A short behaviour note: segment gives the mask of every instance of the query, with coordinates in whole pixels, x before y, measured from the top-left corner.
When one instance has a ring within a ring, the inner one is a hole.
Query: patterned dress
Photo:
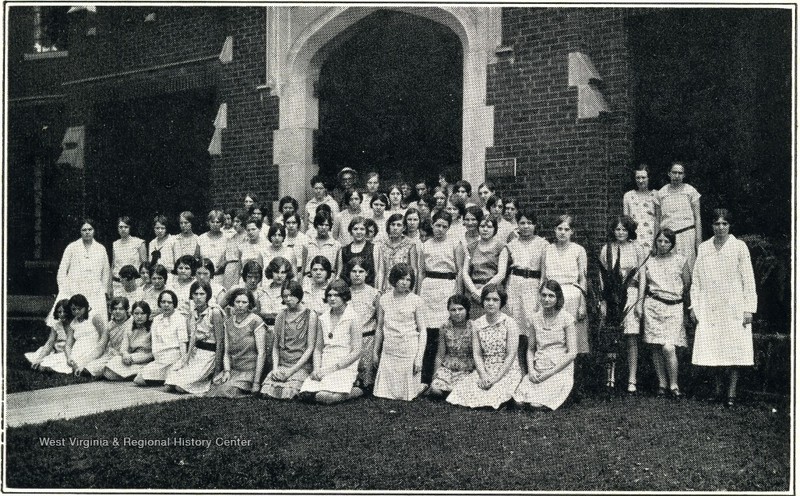
[[[657,228],[656,221],[656,207],[658,206],[657,191],[653,190],[643,193],[636,190],[632,190],[625,193],[623,197],[623,208],[624,214],[632,218],[637,224],[636,232],[637,236],[636,242],[642,246],[646,252],[650,252],[653,246],[654,237]]]
[[[485,315],[473,321],[473,328],[477,330],[481,349],[481,354],[486,372],[491,375],[495,374],[502,369],[505,360],[509,353],[515,356],[511,366],[504,376],[488,390],[481,389],[477,384],[480,378],[477,369],[457,383],[447,399],[448,403],[474,408],[485,407],[499,408],[501,404],[511,399],[522,378],[519,364],[516,358],[517,350],[507,350],[507,340],[509,333],[519,333],[514,318],[504,314],[500,314],[499,319],[493,324],[488,323]]]
[[[388,280],[391,269],[398,263],[404,263],[411,264],[412,260],[412,252],[416,252],[416,243],[404,235],[397,241],[393,242],[387,238],[377,244],[377,263],[378,271],[382,276],[382,280],[377,281],[377,289],[380,291],[388,291],[392,288]],[[417,268],[412,266],[416,273]]]
[[[552,319],[545,319],[542,312],[537,312],[533,317],[533,325],[534,333],[531,337],[535,340],[535,351],[532,365],[532,373],[536,372],[543,373],[553,368],[557,361],[561,361],[568,352],[566,330],[574,321],[573,317],[565,311],[561,311]],[[527,377],[522,380],[513,397],[518,402],[545,406],[553,410],[557,409],[565,401],[572,389],[574,378],[574,360],[564,368],[543,382],[533,383]]]
[[[440,330],[440,334],[444,336],[445,342],[444,356],[441,364],[436,370],[430,387],[443,391],[451,391],[457,383],[469,375],[475,367],[472,351],[472,321],[467,321],[463,326],[454,326],[449,319]]]
[[[309,325],[311,320],[312,310],[305,308],[290,319],[286,310],[282,311],[276,319],[275,332],[275,346],[278,350],[278,363],[272,367],[277,370],[287,370],[296,365],[307,349],[309,332],[316,332],[316,329],[310,329]],[[308,359],[305,364],[283,382],[273,380],[268,377],[264,380],[261,390],[262,394],[279,399],[290,399],[296,397],[303,383],[308,377],[312,370],[312,360]]]

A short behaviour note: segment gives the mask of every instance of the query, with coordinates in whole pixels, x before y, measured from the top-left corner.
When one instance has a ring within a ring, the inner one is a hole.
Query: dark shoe
[[[670,390],[670,397],[675,400],[679,400],[683,398],[685,396],[684,395],[678,388],[674,388]]]

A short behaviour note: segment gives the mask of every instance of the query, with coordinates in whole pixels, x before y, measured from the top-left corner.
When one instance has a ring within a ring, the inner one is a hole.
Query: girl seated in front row
[[[108,362],[114,357],[120,355],[123,338],[130,329],[132,324],[129,314],[130,305],[128,299],[124,297],[115,297],[110,301],[111,317],[106,325],[106,333],[108,337],[103,354],[99,357],[86,365],[85,369],[92,377],[99,378],[103,376],[103,372]]]
[[[153,360],[151,335],[150,330],[150,322],[151,310],[149,305],[142,300],[133,304],[131,308],[132,327],[125,332],[120,349],[121,354],[111,358],[107,364],[103,373],[105,379],[120,381],[133,379],[144,367],[148,363]]]
[[[275,399],[291,399],[297,396],[303,383],[308,377],[312,369],[311,357],[315,347],[317,330],[317,314],[303,304],[304,290],[298,281],[291,280],[283,283],[282,296],[286,306],[277,316],[275,324],[274,341],[272,349],[272,369],[262,384],[261,393]]]
[[[389,273],[388,282],[394,288],[381,296],[379,302],[376,333],[373,356],[374,362],[379,364],[375,380],[373,395],[377,397],[410,401],[419,395],[424,389],[421,379],[422,362],[427,340],[427,333],[422,319],[423,301],[419,296],[411,292],[415,282],[414,270],[407,264],[402,262],[394,265]]]
[[[532,315],[531,332],[527,354],[528,374],[522,381],[514,394],[514,400],[517,404],[530,406],[534,408],[544,408],[555,410],[565,401],[572,389],[574,380],[574,361],[577,355],[577,338],[574,323],[574,316],[563,310],[564,296],[560,284],[553,280],[549,280],[541,287],[540,296],[541,310]]]
[[[232,289],[229,294],[229,299],[233,308],[232,313],[225,320],[224,326],[225,338],[224,336],[225,348],[222,371],[213,378],[211,388],[206,396],[215,397],[241,398],[251,393],[257,393],[261,386],[260,380],[266,358],[266,330],[263,320],[253,313],[256,303],[253,293],[242,287]]]
[[[64,354],[64,349],[66,341],[66,328],[70,325],[69,300],[63,299],[58,301],[54,308],[53,317],[55,321],[51,327],[49,336],[47,342],[41,347],[35,351],[25,353],[25,357],[31,365],[31,369],[39,369],[45,371],[53,371],[61,373],[69,373],[73,371],[66,365],[66,358]]]
[[[66,364],[71,368],[73,373],[77,376],[85,372],[85,367],[91,362],[103,354],[108,340],[108,334],[106,326],[104,308],[99,311],[90,319],[90,313],[91,309],[85,296],[81,294],[75,294],[69,300],[69,306],[72,320],[67,330],[65,349]]]
[[[337,403],[360,396],[364,392],[354,386],[358,371],[359,360],[361,355],[362,339],[361,330],[354,311],[348,304],[351,296],[350,289],[344,281],[336,280],[329,285],[325,292],[325,300],[330,308],[320,315],[313,359],[313,372],[303,383],[301,390],[301,399],[327,404]]]
[[[140,386],[150,386],[163,384],[169,370],[177,363],[185,358],[187,351],[188,336],[186,316],[175,311],[179,301],[177,296],[172,290],[164,290],[159,295],[158,302],[162,312],[153,319],[151,327],[153,361],[147,364],[135,378],[134,383]]]
[[[435,397],[444,397],[448,395],[455,385],[469,375],[475,368],[472,346],[472,327],[469,314],[471,304],[469,298],[463,295],[453,295],[447,301],[447,307],[449,314],[449,318],[439,331],[437,353],[435,359],[435,373],[428,394]]]
[[[501,311],[507,301],[507,295],[503,287],[493,284],[486,284],[481,291],[481,302],[484,308],[485,314],[473,322],[472,340],[473,356],[476,370],[463,380],[457,383],[448,397],[447,402],[458,405],[475,408],[484,407],[498,408],[504,403],[511,399],[522,378],[518,360],[518,351],[519,331],[514,319]]]

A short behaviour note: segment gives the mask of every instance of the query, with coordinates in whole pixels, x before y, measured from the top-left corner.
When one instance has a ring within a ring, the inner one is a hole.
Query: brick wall
[[[576,217],[576,241],[595,253],[603,241],[608,217],[621,213],[621,198],[625,186],[631,153],[631,124],[629,116],[628,57],[625,9],[504,8],[502,18],[503,45],[513,47],[513,60],[505,56],[489,67],[487,103],[495,108],[495,146],[487,151],[487,158],[517,158],[517,177],[499,179],[498,190],[508,192],[537,210],[542,232],[550,236],[555,216],[567,212]],[[568,53],[581,50],[591,58],[603,80],[602,92],[612,111],[592,119],[577,119],[577,88],[568,86]]]
[[[222,66],[219,77],[219,100],[228,105],[228,128],[222,131],[222,155],[213,159],[210,172],[212,187],[211,195],[214,204],[226,208],[240,208],[245,195],[250,192],[256,194],[262,203],[276,201],[278,192],[278,171],[273,162],[272,133],[278,126],[278,98],[270,95],[268,90],[257,90],[257,86],[264,83],[266,71],[265,24],[266,8],[241,8],[233,9],[227,20],[226,34],[233,37],[234,54],[232,63]]]

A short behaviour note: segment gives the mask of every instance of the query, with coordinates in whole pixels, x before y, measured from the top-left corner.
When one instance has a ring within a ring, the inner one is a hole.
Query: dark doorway
[[[349,166],[362,173],[374,170],[381,174],[383,185],[398,179],[415,180],[420,177],[435,182],[438,171],[448,172],[453,177],[459,177],[461,168],[463,57],[460,39],[446,27],[426,19],[407,14],[389,11],[378,11],[355,24],[342,34],[346,38],[333,49],[322,66],[318,87],[319,105],[319,132],[315,153],[322,174],[332,178],[343,166]]]
[[[116,218],[121,215],[130,215],[134,222],[135,235],[148,239],[152,237],[151,220],[156,213],[166,214],[170,221],[169,231],[177,232],[177,214],[184,210],[191,210],[197,219],[195,231],[198,232],[209,207],[208,196],[209,186],[208,169],[211,161],[207,149],[212,135],[215,112],[215,93],[211,90],[195,90],[152,97],[113,102],[97,109],[97,122],[91,142],[93,146],[87,177],[87,211],[97,219],[103,229],[99,238],[106,242],[116,239]]]

